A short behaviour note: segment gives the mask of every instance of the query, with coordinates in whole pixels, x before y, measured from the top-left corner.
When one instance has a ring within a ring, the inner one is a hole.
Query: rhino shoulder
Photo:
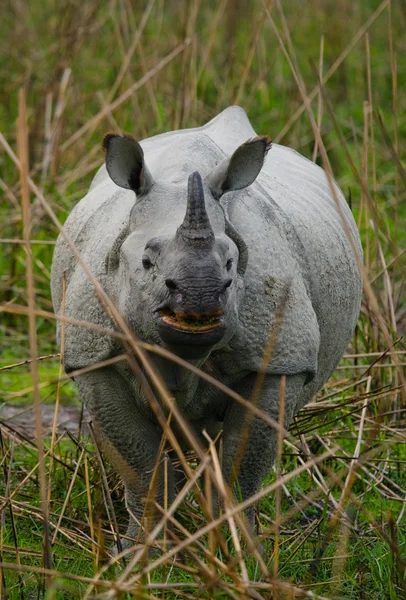
[[[118,288],[115,273],[108,272],[110,255],[128,227],[128,219],[133,201],[130,194],[119,190],[105,198],[94,198],[91,193],[76,207],[67,222],[66,232],[80,253],[85,269],[72,251],[66,239],[62,235],[58,238],[52,266],[52,298],[55,313],[61,314],[63,290],[63,280],[65,280],[66,296],[65,304],[67,308],[65,315],[68,319],[89,322],[91,326],[65,325],[65,346],[64,351],[65,365],[68,370],[76,369],[106,359],[114,353],[114,345],[110,335],[99,331],[95,327],[111,330],[113,325],[97,295],[93,284],[86,271],[100,283],[111,300],[115,302]],[[61,325],[57,324],[58,344],[61,338]]]
[[[92,283],[82,268],[78,267],[75,271],[66,290],[66,318],[73,322],[65,324],[63,355],[65,368],[67,372],[96,364],[109,358],[118,352],[117,343],[114,334],[114,325],[96,294]],[[57,333],[58,344],[61,345],[61,324],[58,322]],[[99,281],[105,290],[107,282],[104,277],[98,277]],[[83,324],[75,324],[74,321],[82,322]]]

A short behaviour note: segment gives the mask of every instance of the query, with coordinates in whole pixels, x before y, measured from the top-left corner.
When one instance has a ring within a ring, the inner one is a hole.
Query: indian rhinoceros
[[[130,135],[107,134],[103,142],[107,162],[97,173],[87,195],[76,205],[65,224],[65,231],[92,272],[138,339],[167,348],[200,368],[249,400],[259,373],[264,374],[257,406],[274,419],[278,420],[281,376],[285,376],[285,425],[328,380],[351,339],[360,308],[362,249],[353,217],[338,186],[330,181],[321,168],[288,147],[271,143],[268,137],[257,137],[243,109],[229,107],[202,127],[170,132],[138,142]],[[139,381],[126,361],[75,376],[101,446],[124,481],[130,517],[128,538],[137,534],[163,433]],[[247,415],[245,408],[215,386],[167,359],[155,357],[154,362],[182,415],[197,436],[204,429],[210,433],[222,428],[222,468],[226,482],[233,479],[233,467]],[[55,313],[61,314],[63,278],[66,282],[65,317],[97,324],[109,330],[115,327],[95,292],[94,287],[62,235],[56,245],[52,268],[52,296]],[[239,467],[239,493],[244,499],[256,492],[274,462],[277,433],[262,419],[255,416]],[[64,365],[67,372],[96,364],[124,352],[118,338],[69,323],[64,331]],[[175,493],[173,466],[169,459],[167,494],[171,502]],[[163,505],[163,468],[161,463],[155,499]],[[268,347],[269,361],[263,365],[264,348]],[[248,510],[251,523],[254,511]]]

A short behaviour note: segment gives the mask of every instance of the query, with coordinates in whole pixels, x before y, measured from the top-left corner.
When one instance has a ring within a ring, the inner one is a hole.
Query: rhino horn
[[[186,213],[182,224],[178,230],[177,235],[185,239],[192,241],[208,242],[211,243],[214,241],[214,234],[206,209],[202,179],[199,173],[195,171],[188,177],[188,189]]]

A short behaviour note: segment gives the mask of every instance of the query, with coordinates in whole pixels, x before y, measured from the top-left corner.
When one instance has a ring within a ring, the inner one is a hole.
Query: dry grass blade
[[[319,78],[321,82],[323,79],[323,70],[324,48],[324,35],[322,35],[320,39],[319,69]],[[317,123],[318,130],[321,130],[323,110],[323,100],[322,95],[319,90],[318,95]],[[312,159],[314,163],[317,157],[318,151],[318,141],[316,138],[315,142]]]
[[[63,377],[63,361],[64,345],[65,331],[64,322],[61,325],[61,348],[59,366],[59,370],[54,415],[51,438],[51,460],[49,468],[48,495],[48,502],[50,503],[51,499],[52,479],[52,473],[53,469],[52,458],[57,431],[58,416],[60,401],[62,377]],[[64,277],[62,287],[62,314],[65,315],[66,282],[66,277]],[[54,544],[55,537],[54,533],[53,542]]]
[[[280,525],[281,499],[282,487],[278,486],[276,490],[275,499],[275,535],[273,559],[273,569],[274,579],[278,579],[279,563],[279,531]],[[279,422],[282,427],[285,420],[285,405],[286,383],[286,376],[282,376],[280,381],[279,398]],[[278,431],[277,445],[276,472],[277,481],[281,476],[281,465],[283,442],[281,430]]]
[[[122,551],[122,547],[120,535],[114,507],[112,502],[110,489],[108,483],[104,463],[97,444],[92,427],[90,427],[90,431],[96,452],[97,460],[99,465],[102,478],[102,485],[103,495],[105,502],[105,506],[109,517],[109,521],[112,527],[117,546],[117,549],[119,553]]]
[[[34,240],[30,239],[30,245],[34,245],[38,244],[43,245],[51,245],[51,246],[55,245],[55,241],[51,240]],[[21,239],[0,239],[0,243],[5,244],[25,244],[25,241]]]
[[[354,472],[359,459],[364,429],[367,405],[368,405],[368,396],[366,396],[363,403],[356,447],[354,451],[354,456],[350,463],[347,476],[344,484],[342,493],[337,510],[337,516],[339,511],[343,510],[344,506],[355,480]],[[368,377],[366,389],[366,394],[369,394],[371,383],[371,377]]]
[[[18,544],[18,540],[13,509],[10,499],[11,473],[13,465],[15,441],[13,437],[10,450],[10,456],[8,457],[5,450],[2,433],[0,428],[0,447],[3,455],[2,464],[4,476],[4,480],[6,484],[5,493],[5,503],[2,508],[1,515],[0,548],[0,560],[3,561],[4,543],[3,536],[4,536],[6,513],[6,507],[8,506],[10,517],[10,521],[12,529],[17,566],[21,566],[21,561],[20,550]],[[4,595],[7,596],[7,590],[3,576],[0,579],[0,598],[4,591]],[[21,573],[18,574],[20,593],[22,593],[23,583]],[[7,458],[10,464],[7,467]],[[4,590],[2,589],[4,585]]]
[[[37,340],[35,318],[35,298],[32,259],[30,241],[31,222],[30,217],[30,204],[28,182],[29,177],[28,158],[28,138],[25,93],[22,88],[19,93],[18,145],[22,199],[22,208],[24,231],[24,237],[26,244],[26,276],[27,282],[29,333],[31,361],[30,365],[33,384],[36,433],[39,461],[40,485],[41,501],[44,525],[44,564],[46,568],[50,568],[52,563],[49,534],[46,483],[46,478],[43,443],[42,439],[41,414],[38,372],[37,365]]]
[[[70,498],[73,487],[75,483],[79,468],[81,466],[82,460],[86,449],[82,449],[82,451],[77,462],[77,464],[70,483],[67,492],[64,503],[62,507],[60,515],[53,534],[51,543],[53,544],[55,543],[62,520],[64,517],[65,510]]]

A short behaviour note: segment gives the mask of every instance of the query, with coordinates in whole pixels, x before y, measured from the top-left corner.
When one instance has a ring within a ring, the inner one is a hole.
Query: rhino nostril
[[[165,281],[165,285],[169,288],[167,289],[173,290],[171,291],[177,290],[177,286],[174,280],[169,278],[168,277]]]
[[[232,279],[230,278],[226,280],[223,287],[224,291],[229,287],[230,287],[232,283]]]

